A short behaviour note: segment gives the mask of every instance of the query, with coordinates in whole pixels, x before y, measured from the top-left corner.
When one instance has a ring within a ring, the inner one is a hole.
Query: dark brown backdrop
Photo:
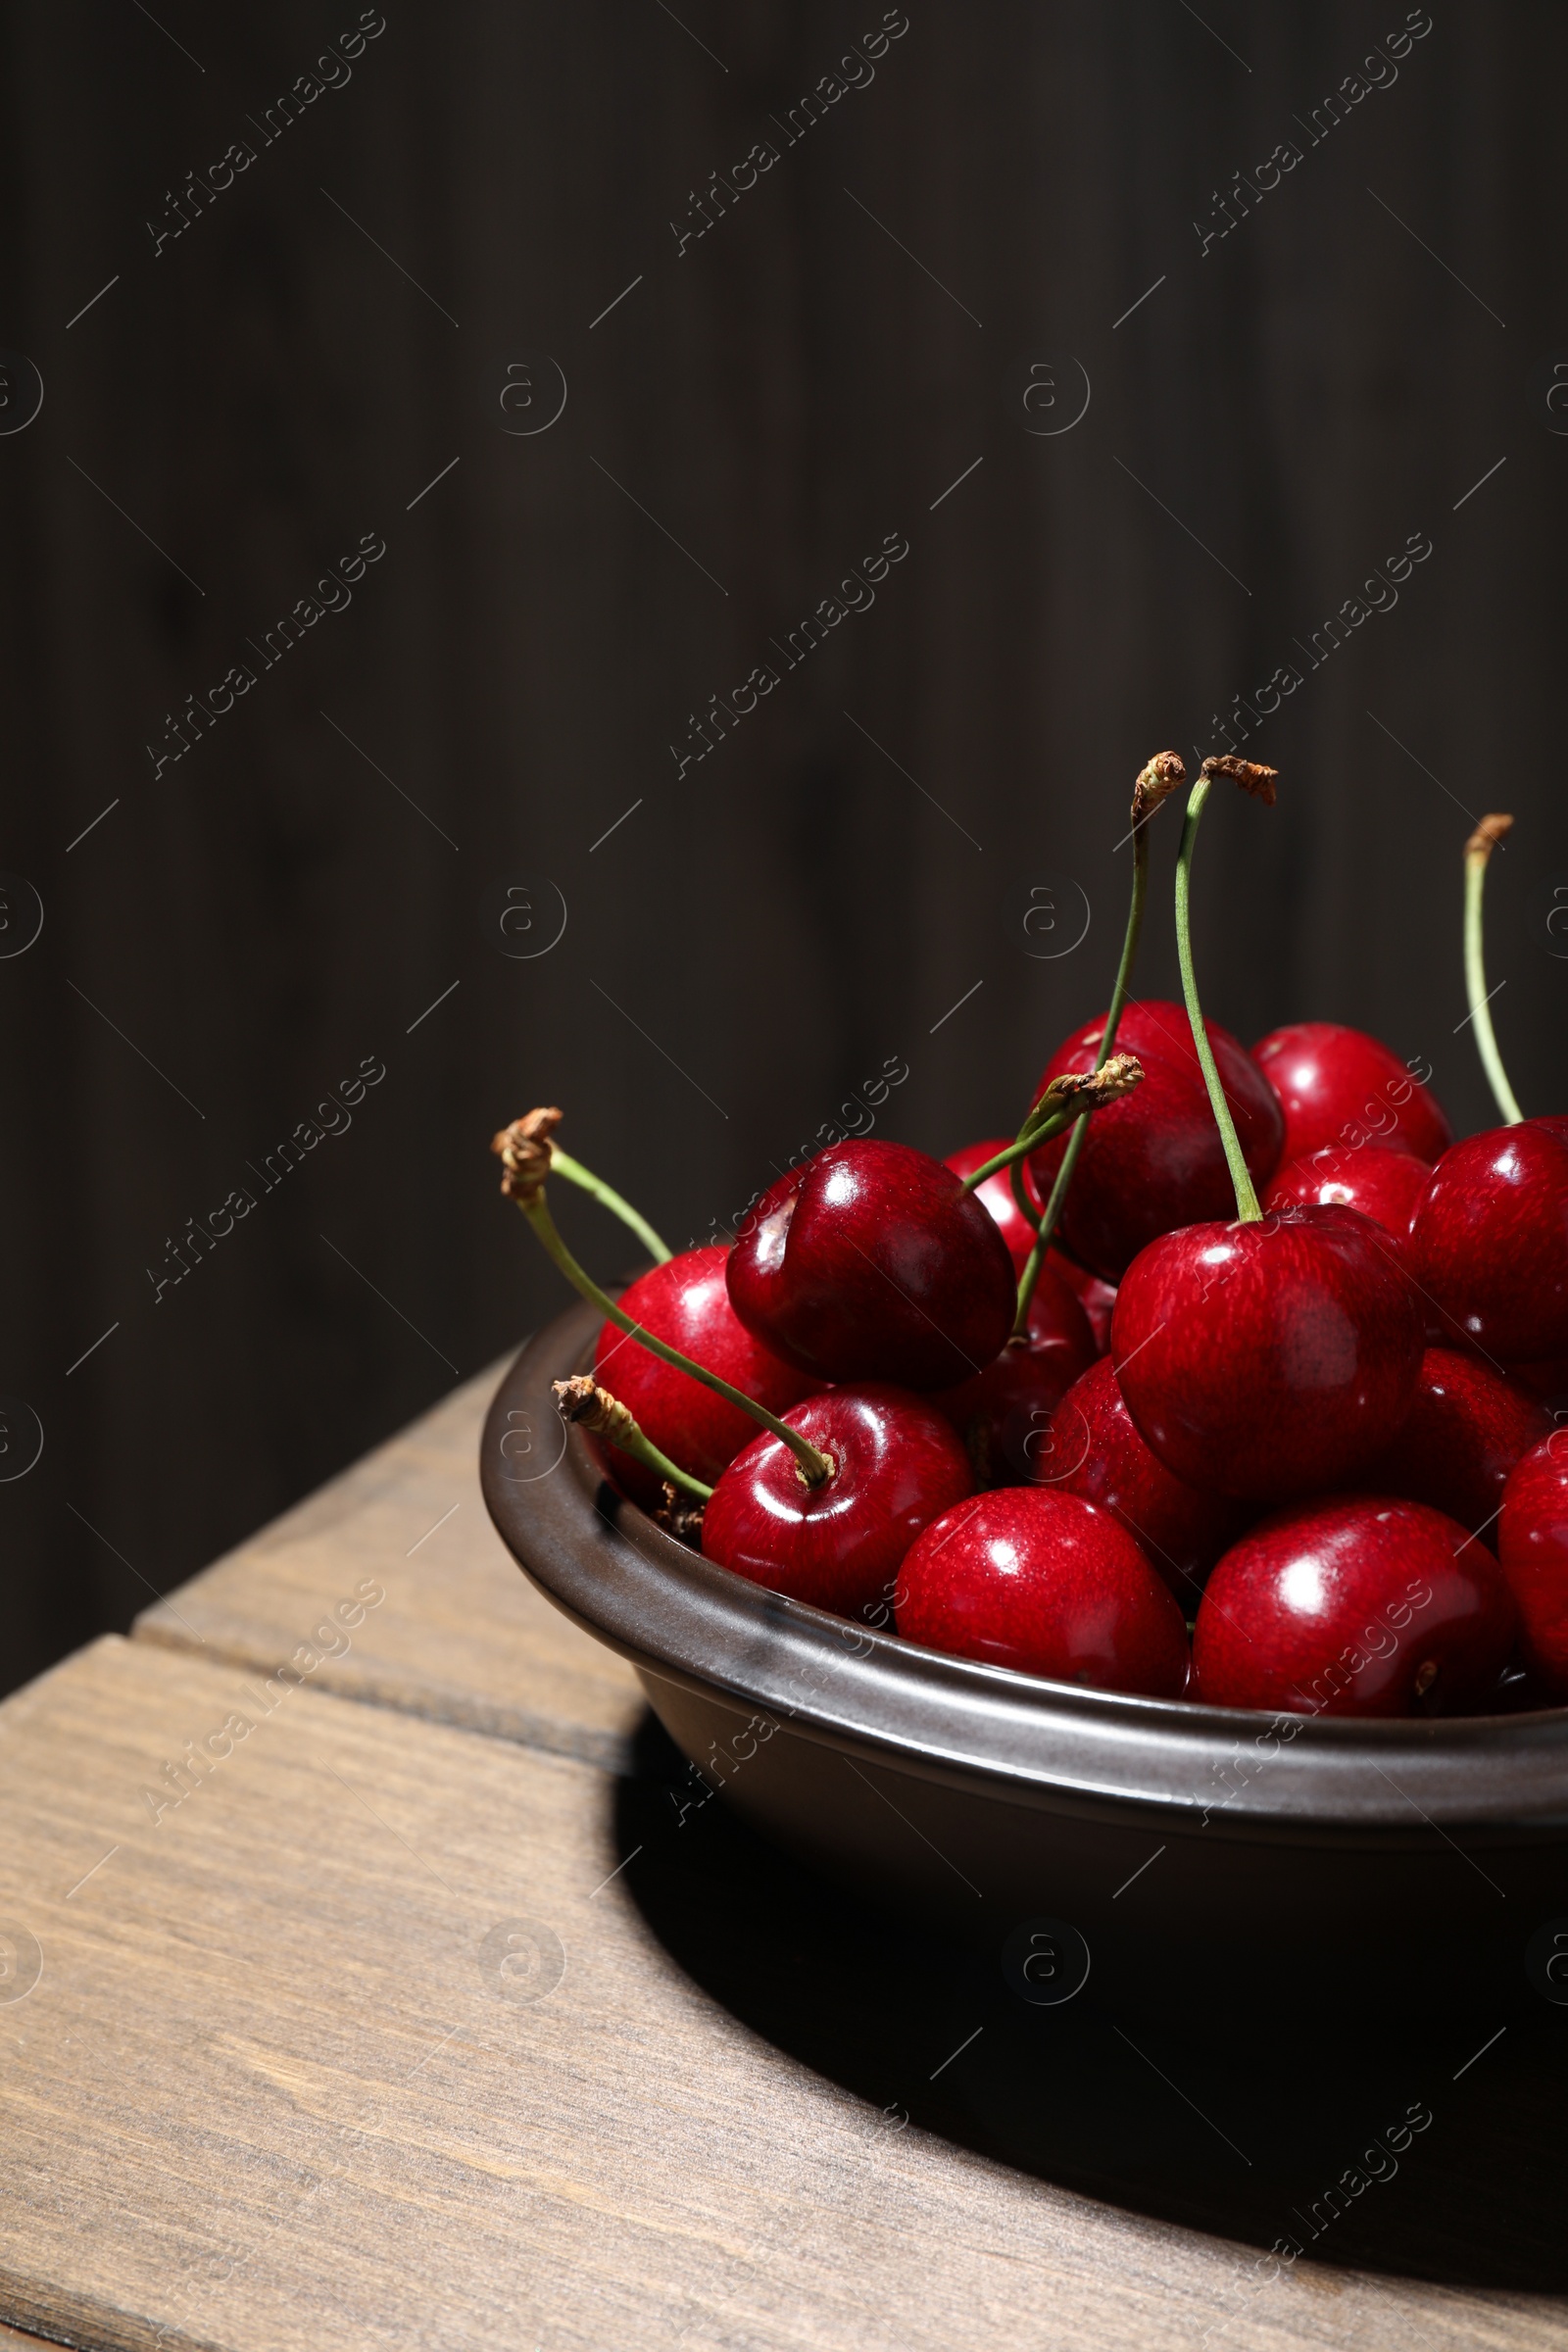
[[[1511,806],[1521,822],[1494,885],[1497,1017],[1527,1107],[1553,1103],[1566,965],[1546,954],[1545,892],[1568,860],[1555,698],[1568,449],[1532,369],[1563,351],[1565,17],[1550,1],[1446,6],[1333,127],[1312,114],[1406,18],[1404,8],[1228,0],[908,0],[907,28],[789,145],[789,116],[883,12],[759,0],[385,9],[385,26],[267,144],[267,112],[359,18],[353,2],[240,13],[50,3],[5,12],[1,343],[42,372],[42,412],[0,443],[7,723],[0,867],[38,894],[43,931],[0,963],[7,1282],[0,1391],[38,1416],[42,1458],[0,1487],[8,1680],[130,1613],[516,1339],[560,1295],[496,1190],[489,1130],[537,1099],[567,1106],[567,1139],[682,1242],[738,1207],[888,1055],[909,1064],[882,1127],[938,1151],[1012,1123],[1056,1035],[1102,1004],[1120,932],[1127,787],[1153,748],[1218,748],[1214,714],[1293,662],[1303,682],[1250,740],[1287,778],[1274,814],[1238,802],[1211,816],[1199,888],[1207,1008],[1250,1039],[1287,1015],[1349,1017],[1429,1057],[1462,1125],[1488,1117],[1461,1014],[1457,861],[1470,811]],[[891,532],[909,553],[795,670],[770,650]],[[250,649],[367,533],[386,552],[272,668]],[[248,1172],[368,1056],[386,1074],[271,1192]],[[1433,552],[1316,669],[1298,646],[1415,533]],[[693,714],[771,660],[781,682],[706,760],[676,773]],[[247,662],[258,681],[180,760],[154,771],[169,713]],[[155,1302],[168,1241],[246,1184],[258,1205]],[[1172,993],[1168,817],[1144,992]],[[534,925],[516,960],[481,922],[514,881]],[[586,1207],[570,1227],[607,1272],[630,1252]],[[715,170],[734,193],[682,250],[676,232]],[[1025,955],[1024,911],[1055,906],[1059,956]],[[1258,192],[1225,236],[1215,195],[1240,169]],[[4,942],[25,938],[35,902],[12,884]],[[1264,191],[1253,171],[1290,140],[1301,159]],[[761,140],[779,159],[742,190],[734,170]],[[6,1462],[23,1462],[33,1424],[12,1403]],[[228,187],[210,170],[239,140],[256,156]]]

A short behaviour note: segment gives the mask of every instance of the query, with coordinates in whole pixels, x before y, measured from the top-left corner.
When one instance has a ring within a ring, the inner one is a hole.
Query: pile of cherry
[[[975,1143],[942,1162],[896,1141],[848,1139],[816,1153],[764,1192],[732,1244],[670,1253],[633,1210],[550,1142],[560,1113],[537,1110],[496,1138],[514,1198],[567,1275],[606,1311],[591,1377],[557,1385],[616,1484],[720,1565],[768,1589],[932,1648],[1060,1682],[1232,1707],[1366,1716],[1494,1712],[1568,1701],[1568,1446],[1547,1406],[1568,1392],[1568,1117],[1522,1118],[1505,1088],[1489,1020],[1476,1024],[1508,1122],[1458,1143],[1429,1088],[1388,1047],[1356,1029],[1311,1021],[1274,1031],[1250,1052],[1199,1010],[1185,906],[1193,839],[1208,785],[1225,775],[1271,801],[1272,771],[1208,760],[1189,805],[1176,895],[1187,1006],[1130,999],[1150,814],[1185,774],[1169,753],[1141,776],[1133,916],[1112,1010],[1057,1047],[1018,1136]],[[543,1182],[552,1171],[588,1185],[662,1256],[615,1303],[584,1274],[553,1227]],[[1488,824],[1469,847],[1476,984]]]

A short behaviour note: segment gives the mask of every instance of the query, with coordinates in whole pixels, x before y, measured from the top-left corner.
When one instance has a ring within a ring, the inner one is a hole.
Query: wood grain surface
[[[687,1818],[667,1802],[669,1767],[645,1735],[637,1776],[616,1782],[593,1766],[250,1675],[159,1646],[105,1638],[0,1708],[0,1908],[20,1984],[35,1940],[42,1973],[0,2012],[0,2317],[93,2346],[601,2346],[882,2349],[1209,2346],[1533,2347],[1568,2341],[1561,2303],[1499,2286],[1481,2291],[1259,2255],[1253,2226],[1236,2243],[1085,2194],[967,2146],[1000,2083],[985,2038],[997,2031],[1004,2102],[1028,2057],[992,2015],[971,2050],[977,1985],[906,1935],[872,1928],[839,1897],[826,1908],[711,1806]],[[1102,2082],[1099,2107],[1180,2185],[1188,2132],[1211,2139],[1232,2174],[1270,2163],[1259,2141],[1244,2159],[1178,2101],[1213,2097],[1189,2045],[1186,2088],[1173,2097],[1140,2049],[1132,2099]],[[1427,2154],[1451,2168],[1496,2092],[1482,2064],[1457,2088],[1406,2081],[1434,2116],[1402,2178],[1367,2197],[1411,2201]],[[1393,2093],[1369,2080],[1334,2122],[1345,2162]],[[1022,2104],[1073,2099],[1058,2036]],[[155,1810],[148,1798],[192,1750],[210,1759],[182,1801]],[[787,2048],[789,1992],[816,2016],[814,2064]],[[1338,2222],[1348,2255],[1368,2242],[1362,2214]],[[949,2100],[945,2131],[924,2121],[934,2098]],[[1300,2120],[1282,2104],[1275,2134],[1292,2137]],[[1087,2011],[1066,2034],[1104,2036]]]
[[[640,1692],[631,1668],[572,1626],[530,1586],[496,1536],[479,1493],[477,1451],[483,1415],[505,1365],[498,1361],[386,1445],[136,1619],[135,1637],[196,1650],[211,1658],[270,1670],[304,1647],[318,1662],[308,1671],[312,1685],[618,1768],[640,1709]],[[359,1626],[311,1639],[367,1576],[386,1592]],[[551,1461],[562,1432],[552,1429],[540,1437],[541,1462]]]

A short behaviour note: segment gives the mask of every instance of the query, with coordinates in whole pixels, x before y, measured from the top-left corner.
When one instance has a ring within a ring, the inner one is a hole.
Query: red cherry
[[[1298,1159],[1326,1146],[1356,1145],[1369,1139],[1431,1163],[1454,1141],[1451,1126],[1437,1100],[1389,1048],[1365,1032],[1329,1022],[1302,1022],[1276,1029],[1257,1042],[1251,1053],[1279,1098],[1285,1120],[1284,1158]]]
[[[924,1646],[1057,1681],[1162,1697],[1179,1697],[1187,1686],[1189,1651],[1181,1611],[1138,1545],[1112,1518],[1076,1496],[1041,1489],[1007,1488],[957,1505],[926,1528],[904,1559],[895,1604],[898,1633]]]
[[[725,1280],[727,1249],[711,1246],[680,1252],[635,1281],[620,1298],[622,1309],[655,1335],[717,1374],[780,1416],[809,1394],[817,1384],[766,1351],[739,1321],[730,1306]],[[710,1485],[734,1455],[758,1435],[757,1421],[684,1373],[672,1368],[607,1320],[596,1344],[594,1374],[629,1410],[651,1442],[683,1469]],[[660,1481],[614,1447],[596,1447],[618,1486],[639,1500],[658,1500]]]
[[[1058,1229],[1067,1251],[1107,1282],[1115,1282],[1142,1248],[1173,1227],[1225,1216],[1235,1200],[1232,1184],[1187,1013],[1181,1006],[1160,1002],[1127,1004],[1116,1035],[1117,1050],[1136,1055],[1145,1073],[1137,1092],[1095,1112],[1090,1122]],[[1279,1159],[1285,1125],[1272,1089],[1235,1038],[1211,1021],[1205,1025],[1250,1170],[1259,1185],[1268,1179]],[[1104,1031],[1103,1015],[1067,1039],[1049,1062],[1036,1094],[1056,1076],[1093,1069]],[[1065,1148],[1065,1135],[1030,1155],[1038,1189],[1048,1192]]]
[[[1499,1525],[1499,1550],[1502,1567],[1517,1602],[1521,1625],[1521,1646],[1525,1661],[1550,1700],[1568,1698],[1568,1436],[1554,1431],[1521,1459],[1507,1480]]]
[[[1361,1475],[1359,1483],[1381,1494],[1403,1496],[1431,1505],[1482,1537],[1494,1551],[1497,1542],[1494,1525],[1509,1473],[1525,1453],[1550,1432],[1550,1420],[1539,1403],[1469,1353],[1430,1347],[1424,1354],[1414,1400],[1396,1438]]]
[[[1010,1256],[993,1218],[951,1171],[919,1151],[892,1142],[854,1140],[827,1149],[767,1190],[730,1254],[727,1276],[730,1299],[743,1324],[770,1350],[813,1376],[834,1381],[889,1381],[919,1390],[948,1387],[988,1365],[1008,1337],[1016,1301]]]
[[[1275,1176],[1262,1204],[1268,1211],[1312,1203],[1353,1206],[1397,1237],[1407,1236],[1414,1208],[1426,1190],[1431,1175],[1426,1163],[1407,1151],[1370,1143],[1360,1146],[1324,1146],[1307,1156],[1288,1160]]]
[[[1136,1540],[1189,1615],[1195,1610],[1204,1576],[1246,1523],[1247,1506],[1176,1478],[1144,1442],[1127,1408],[1108,1358],[1101,1358],[1069,1390],[1053,1417],[1046,1446],[1035,1447],[1034,1480],[1087,1500],[1115,1517]]]
[[[1382,1717],[1468,1711],[1494,1688],[1514,1637],[1516,1613],[1506,1581],[1491,1553],[1448,1517],[1419,1502],[1357,1494],[1319,1500],[1272,1515],[1250,1530],[1215,1566],[1199,1608],[1194,1641],[1196,1693],[1203,1703],[1297,1713]]]
[[[1077,1297],[1088,1318],[1094,1337],[1097,1352],[1103,1353],[1109,1342],[1109,1327],[1115,1295],[1114,1288],[1053,1248],[1048,1250],[1045,1263]],[[1006,1170],[984,1180],[974,1191],[1000,1228],[1013,1261],[1016,1276],[1020,1276],[1034,1244],[1035,1232],[1018,1210]],[[966,1147],[949,1156],[944,1164],[962,1179],[1006,1148],[1013,1139],[1004,1136]],[[1045,1206],[1035,1182],[1030,1160],[1022,1161],[1022,1187],[1039,1214]]]
[[[1054,1408],[1098,1355],[1087,1315],[1070,1289],[1053,1273],[1049,1260],[1041,1271],[1031,1303],[1025,1342],[1009,1341],[980,1373],[932,1398],[963,1437],[979,1486],[1029,1481]]]
[[[1410,1152],[1369,1143],[1359,1146],[1325,1146],[1306,1157],[1287,1163],[1276,1176],[1263,1204],[1267,1210],[1287,1210],[1294,1205],[1338,1203],[1354,1207],[1390,1232],[1392,1253],[1408,1271],[1407,1243],[1412,1214],[1430,1180],[1430,1168]],[[1442,1346],[1456,1346],[1463,1336],[1417,1286],[1428,1342]]]
[[[1122,1395],[1142,1436],[1168,1468],[1188,1482],[1246,1498],[1276,1500],[1348,1479],[1379,1451],[1409,1406],[1420,1368],[1423,1330],[1410,1286],[1389,1256],[1386,1235],[1353,1208],[1319,1205],[1258,1221],[1195,1225],[1160,1237],[1137,1257],[1118,1289],[1111,1350]]]
[[[971,1491],[968,1460],[953,1426],[929,1401],[885,1384],[834,1389],[809,1398],[781,1417],[835,1462],[834,1472],[817,1488],[808,1488],[790,1449],[769,1432],[760,1433],[724,1470],[705,1510],[702,1541],[704,1556],[776,1592],[853,1618],[886,1598],[905,1553],[920,1530]]]
[[[1408,1256],[1415,1278],[1464,1338],[1504,1363],[1530,1361],[1568,1353],[1568,1122],[1536,1120],[1491,1130],[1457,1143],[1439,1159],[1412,1221]]]

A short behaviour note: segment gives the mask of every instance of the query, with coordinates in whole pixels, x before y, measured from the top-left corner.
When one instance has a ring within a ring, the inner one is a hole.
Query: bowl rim
[[[587,1365],[602,1317],[579,1303],[529,1338],[502,1379],[485,1419],[480,1468],[483,1496],[500,1536],[532,1582],[575,1623],[653,1676],[753,1710],[754,1719],[846,1749],[873,1751],[921,1776],[970,1786],[978,1776],[1007,1786],[1015,1797],[1060,1809],[1135,1808],[1177,1826],[1185,1819],[1229,1837],[1428,1841],[1430,1831],[1458,1825],[1482,1835],[1545,1837],[1568,1828],[1568,1709],[1429,1720],[1291,1716],[1102,1691],[938,1652],[779,1595],[701,1557],[607,1484],[580,1430],[560,1423],[550,1383]],[[548,1433],[549,1468],[518,1473],[514,1465],[538,1432]]]

